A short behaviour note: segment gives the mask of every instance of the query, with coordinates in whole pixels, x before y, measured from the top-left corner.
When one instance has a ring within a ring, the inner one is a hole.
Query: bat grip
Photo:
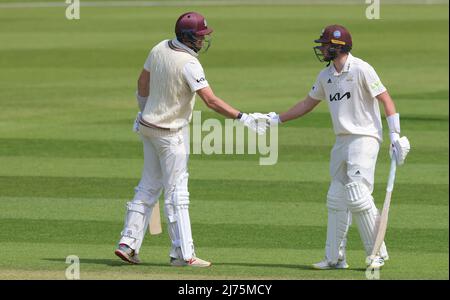
[[[397,166],[395,157],[393,156],[391,160],[391,164],[390,169],[388,180],[387,187],[386,191],[388,192],[392,192],[394,184],[395,179],[396,167]]]

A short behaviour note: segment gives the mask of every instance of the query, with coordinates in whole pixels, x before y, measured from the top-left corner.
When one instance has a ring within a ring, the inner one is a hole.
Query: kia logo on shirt
[[[336,93],[333,97],[331,94],[329,96],[330,102],[335,101],[339,101],[343,99],[344,99],[345,96],[348,100],[351,96],[350,92],[347,92],[342,95],[340,93]]]

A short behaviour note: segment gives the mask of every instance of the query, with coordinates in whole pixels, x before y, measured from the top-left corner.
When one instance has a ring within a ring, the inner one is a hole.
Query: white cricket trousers
[[[135,190],[134,200],[128,203],[125,225],[120,243],[125,243],[138,253],[142,243],[149,221],[152,210],[164,189],[164,210],[168,224],[168,229],[172,244],[170,257],[190,259],[194,254],[188,209],[189,204],[188,181],[188,175],[187,168],[189,156],[189,127],[176,131],[145,127],[140,124],[139,129],[144,151],[144,165],[141,179]]]
[[[338,260],[345,260],[345,253],[346,237],[351,220],[352,214],[355,219],[358,226],[359,232],[367,253],[371,251],[373,244],[373,236],[375,231],[378,212],[375,206],[372,195],[374,184],[375,167],[380,146],[380,142],[375,138],[370,136],[354,135],[342,135],[336,137],[336,142],[331,152],[330,169],[331,182],[327,196],[328,220],[326,250],[326,256],[330,263],[336,264]],[[383,244],[382,251],[382,256],[387,257],[385,246]]]
[[[370,136],[352,135],[341,135],[336,137],[336,141],[331,153],[330,166],[330,175],[333,181],[337,181],[345,186],[347,184],[354,181],[362,181],[369,188],[370,192],[373,192],[374,179],[375,168],[380,145],[379,141],[375,138]]]

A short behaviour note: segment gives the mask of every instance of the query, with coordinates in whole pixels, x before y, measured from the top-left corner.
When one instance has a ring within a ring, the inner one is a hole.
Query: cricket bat
[[[152,213],[150,217],[149,231],[151,235],[157,235],[162,233],[161,221],[160,216],[160,210],[159,201],[157,201],[153,208]]]
[[[378,225],[378,229],[372,252],[370,257],[372,258],[377,255],[380,249],[385,237],[387,227],[388,219],[388,215],[391,201],[391,197],[393,189],[395,179],[396,167],[396,161],[394,155],[391,160],[391,164],[385,198],[382,211],[379,220]]]

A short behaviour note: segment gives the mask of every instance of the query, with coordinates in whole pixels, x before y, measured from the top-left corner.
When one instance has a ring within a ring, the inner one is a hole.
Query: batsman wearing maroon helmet
[[[400,120],[393,101],[374,69],[366,62],[351,55],[352,39],[349,31],[341,25],[330,25],[323,30],[319,38],[313,42],[320,44],[313,49],[321,62],[327,62],[327,67],[320,72],[315,83],[306,98],[298,103],[286,112],[278,114],[271,112],[272,122],[281,123],[298,118],[310,112],[320,103],[326,101],[331,115],[336,141],[331,153],[330,168],[331,183],[327,195],[328,218],[327,235],[324,260],[313,265],[316,269],[341,269],[348,268],[345,255],[346,237],[352,217],[356,223],[366,252],[369,257],[373,249],[376,235],[376,222],[379,215],[372,196],[376,161],[379,149],[382,142],[382,125],[379,107],[379,101],[383,104],[388,125],[391,145],[391,155],[394,155],[398,165],[403,164],[410,147],[408,139],[400,136]],[[371,263],[373,267],[382,267],[388,256],[384,242],[377,256]]]
[[[128,263],[140,264],[139,253],[152,212],[161,194],[164,193],[164,208],[171,245],[169,254],[171,266],[209,267],[211,263],[198,257],[195,252],[189,213],[190,196],[188,189],[188,176],[189,140],[188,131],[194,107],[195,95],[199,95],[208,107],[227,118],[237,119],[246,126],[260,134],[265,132],[269,118],[266,114],[255,113],[249,114],[240,112],[215,95],[208,82],[201,64],[198,59],[198,53],[208,50],[210,42],[209,35],[214,31],[208,26],[204,17],[197,12],[188,12],[179,17],[175,26],[176,38],[161,41],[150,52],[138,80],[137,100],[141,111],[136,122],[136,128],[143,142],[144,154],[144,165],[140,182],[136,188],[133,200],[127,203],[125,223],[115,254]]]

